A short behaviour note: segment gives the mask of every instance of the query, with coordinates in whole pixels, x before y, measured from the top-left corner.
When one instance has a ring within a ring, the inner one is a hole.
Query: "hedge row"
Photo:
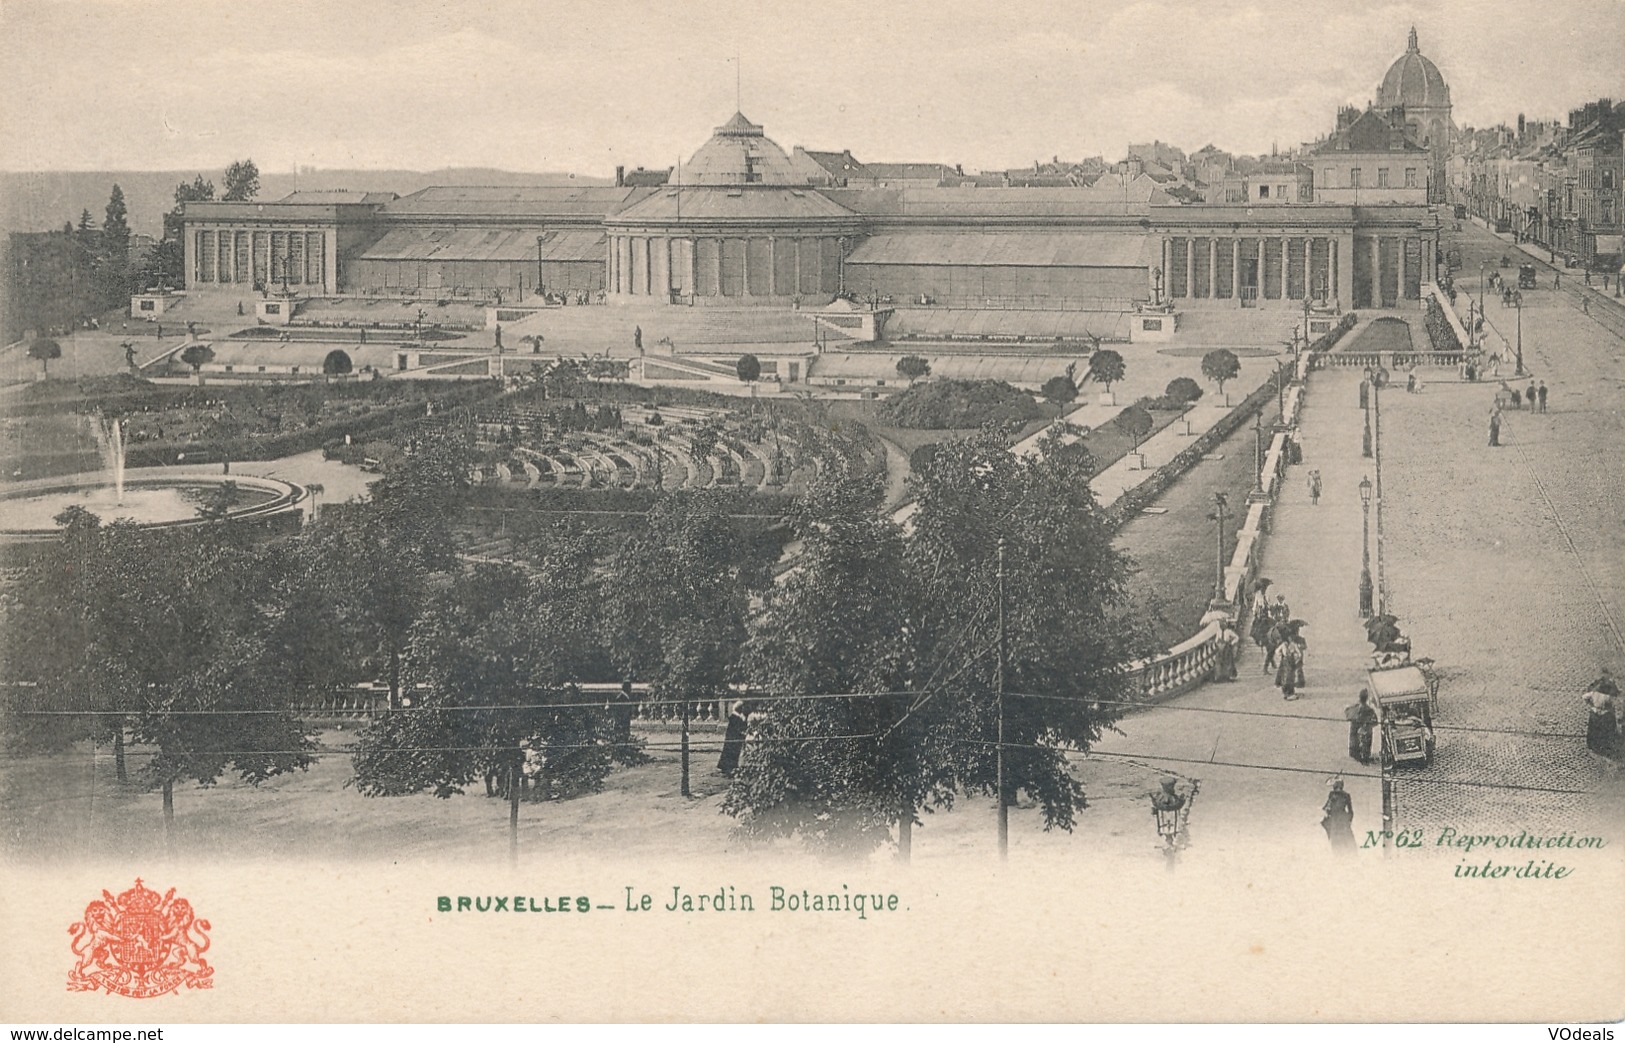
[[[414,399],[377,409],[362,416],[340,419],[279,435],[202,441],[191,443],[146,443],[128,447],[127,464],[131,467],[158,466],[173,463],[177,453],[185,453],[187,464],[223,461],[265,460],[327,448],[334,443],[341,444],[346,435],[357,441],[364,435],[381,433],[385,429],[400,428],[416,422],[424,416],[424,401]],[[453,384],[436,401],[437,413],[488,395],[491,389],[489,383]]]
[[[1211,452],[1239,427],[1259,412],[1277,393],[1272,380],[1267,380],[1240,404],[1211,428],[1140,484],[1122,495],[1106,512],[1109,525],[1116,530],[1152,502],[1207,454]],[[1327,332],[1310,345],[1311,354],[1323,353],[1330,350],[1359,321],[1356,313],[1348,312]]]

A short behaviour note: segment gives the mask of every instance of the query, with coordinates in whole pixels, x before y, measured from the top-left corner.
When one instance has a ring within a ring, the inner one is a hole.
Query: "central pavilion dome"
[[[796,171],[789,157],[781,147],[764,135],[762,126],[753,123],[741,113],[737,112],[728,122],[716,128],[712,136],[693,156],[681,171],[684,186],[807,185],[807,178]]]

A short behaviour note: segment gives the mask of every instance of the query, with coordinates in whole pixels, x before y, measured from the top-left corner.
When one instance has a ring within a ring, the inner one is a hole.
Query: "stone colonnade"
[[[832,294],[840,290],[840,270],[847,243],[843,237],[827,235],[699,235],[611,234],[608,241],[606,290],[612,294],[669,299],[674,294],[680,297],[767,297],[788,298]]]
[[[1257,235],[1163,236],[1161,247],[1165,292],[1172,299],[1238,300],[1245,306],[1260,300],[1336,300],[1344,307],[1394,306],[1401,299],[1418,300],[1421,286],[1431,281],[1436,246],[1429,236],[1358,236],[1351,232],[1328,235]]]
[[[192,228],[185,242],[188,286],[226,284],[273,287],[284,283],[333,293],[336,267],[336,238],[331,229],[305,228],[279,229],[218,227]]]

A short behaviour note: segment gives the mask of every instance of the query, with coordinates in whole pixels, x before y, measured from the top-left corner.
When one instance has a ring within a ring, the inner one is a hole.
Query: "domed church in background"
[[[1378,89],[1375,107],[1385,113],[1396,114],[1394,110],[1402,110],[1407,136],[1429,150],[1429,201],[1440,202],[1445,198],[1446,161],[1450,153],[1453,128],[1449,87],[1436,65],[1420,52],[1416,29],[1412,27],[1409,34],[1407,51],[1392,64]]]

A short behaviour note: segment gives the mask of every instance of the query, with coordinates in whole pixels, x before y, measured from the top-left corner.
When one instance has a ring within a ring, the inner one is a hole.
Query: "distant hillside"
[[[95,222],[101,224],[112,184],[117,181],[125,194],[132,231],[161,236],[162,214],[172,208],[174,188],[181,181],[189,182],[199,173],[222,189],[224,169],[214,170],[0,173],[0,231],[39,231],[61,227],[68,220],[76,223],[82,210],[89,209]],[[434,185],[501,185],[508,186],[611,185],[612,179],[553,173],[523,173],[484,168],[447,168],[428,172],[397,170],[303,170],[299,174],[262,172],[259,200],[273,201],[297,189],[312,190],[341,189],[394,192],[403,195]]]

